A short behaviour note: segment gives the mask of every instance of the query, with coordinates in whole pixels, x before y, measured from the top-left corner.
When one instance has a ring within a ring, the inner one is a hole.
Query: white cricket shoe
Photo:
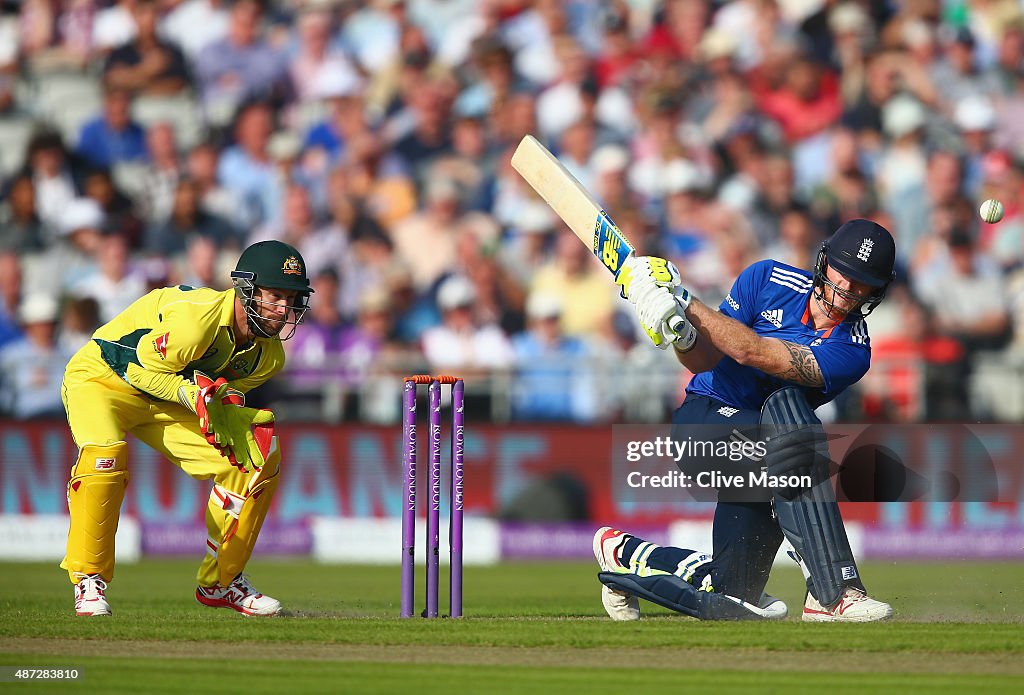
[[[889,619],[893,614],[893,608],[888,604],[868,597],[865,593],[858,589],[850,587],[846,591],[841,599],[834,607],[830,608],[823,606],[808,592],[803,611],[802,620],[808,622],[869,622]]]
[[[618,550],[621,545],[628,535],[621,531],[610,527],[601,527],[595,534],[593,540],[593,548],[595,557],[602,570],[606,572],[624,573],[628,572],[628,568],[623,565],[618,556]],[[630,594],[612,589],[602,583],[602,603],[609,617],[617,621],[631,621],[640,619],[640,610],[638,598]]]
[[[246,616],[274,616],[282,609],[279,601],[263,594],[253,587],[245,573],[240,573],[227,588],[217,584],[210,587],[197,587],[195,596],[198,602],[206,606],[216,608],[230,608]]]
[[[112,612],[105,596],[107,584],[98,573],[97,574],[83,575],[79,582],[74,586],[76,616],[110,616]]]
[[[788,615],[788,607],[784,601],[766,593],[762,593],[757,605],[761,609],[765,612],[764,619],[771,620],[784,620]]]

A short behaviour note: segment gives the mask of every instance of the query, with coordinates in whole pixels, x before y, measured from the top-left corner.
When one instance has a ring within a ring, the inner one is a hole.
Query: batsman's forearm
[[[685,352],[674,350],[677,360],[691,373],[696,374],[712,370],[723,357],[723,353],[698,333],[697,338],[691,349]]]
[[[757,335],[753,330],[737,321],[705,305],[700,300],[693,298],[687,310],[687,316],[700,335],[699,342],[703,339],[709,343],[721,353],[730,357],[741,364],[748,364],[761,351],[763,338]]]

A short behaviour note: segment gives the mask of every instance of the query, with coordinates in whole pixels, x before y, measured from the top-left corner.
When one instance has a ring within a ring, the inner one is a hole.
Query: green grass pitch
[[[249,569],[256,586],[282,600],[288,614],[273,619],[247,619],[229,611],[203,608],[192,599],[195,562],[155,560],[120,567],[108,593],[115,614],[111,619],[75,619],[69,582],[55,564],[0,564],[0,665],[39,668],[78,667],[85,674],[79,683],[0,684],[0,692],[181,693],[209,692],[284,693],[331,692],[473,693],[484,692],[621,692],[772,691],[1024,692],[1024,564],[963,562],[935,564],[866,563],[861,567],[872,592],[895,605],[897,619],[883,624],[853,625],[802,624],[796,616],[782,623],[699,623],[644,603],[645,618],[637,623],[614,623],[603,615],[594,563],[520,563],[466,568],[464,620],[398,620],[399,567],[356,567],[258,559]],[[768,587],[799,615],[802,581],[795,568],[777,568]]]

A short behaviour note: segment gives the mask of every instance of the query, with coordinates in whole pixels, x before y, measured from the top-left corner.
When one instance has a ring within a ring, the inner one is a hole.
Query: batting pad
[[[774,508],[780,527],[802,561],[802,567],[808,576],[807,589],[824,607],[836,604],[850,585],[864,590],[830,479],[828,447],[823,428],[801,392],[791,387],[774,392],[767,400],[762,410],[761,421],[767,436],[765,463],[769,475],[809,475],[812,483],[810,487],[779,490],[773,496]]]
[[[702,620],[749,620],[763,619],[768,616],[763,610],[735,598],[719,593],[699,591],[692,585],[675,575],[656,575],[644,577],[629,573],[599,572],[598,577],[601,582],[610,588],[631,594],[676,612]]]

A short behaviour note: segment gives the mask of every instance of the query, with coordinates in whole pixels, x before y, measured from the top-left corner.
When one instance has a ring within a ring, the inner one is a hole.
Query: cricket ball
[[[983,221],[990,224],[998,223],[1004,217],[1004,208],[1001,202],[995,199],[987,199],[981,205],[979,211],[980,216]]]

